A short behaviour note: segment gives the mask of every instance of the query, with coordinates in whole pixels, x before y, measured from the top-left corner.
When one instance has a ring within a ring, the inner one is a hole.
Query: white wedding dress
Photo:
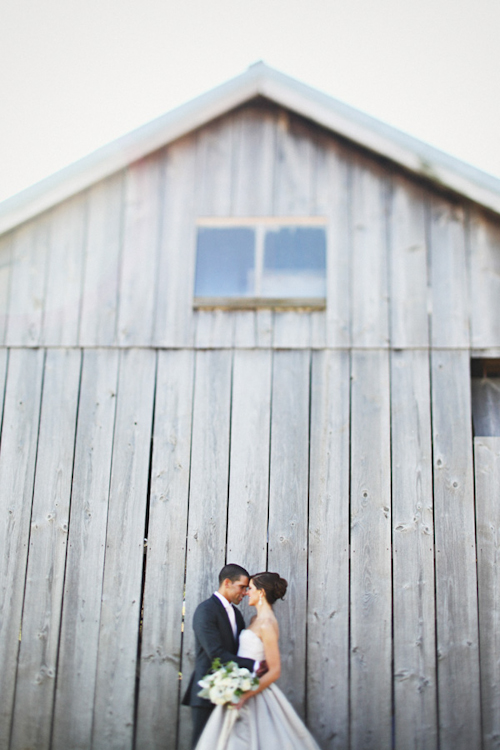
[[[196,746],[196,750],[295,750],[321,750],[287,699],[277,685],[274,683],[260,693],[247,700],[240,711],[216,705]],[[264,660],[264,648],[261,640],[252,630],[244,629],[240,635],[238,655],[258,661]]]

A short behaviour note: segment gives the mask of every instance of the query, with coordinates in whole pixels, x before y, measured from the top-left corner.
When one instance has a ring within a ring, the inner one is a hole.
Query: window
[[[482,437],[500,436],[500,359],[472,359],[471,364],[471,386],[473,427],[474,435]]]
[[[325,306],[326,290],[326,220],[320,217],[300,218],[268,218],[202,219],[198,221],[194,307],[226,306],[231,308],[270,307],[306,307],[321,308]]]

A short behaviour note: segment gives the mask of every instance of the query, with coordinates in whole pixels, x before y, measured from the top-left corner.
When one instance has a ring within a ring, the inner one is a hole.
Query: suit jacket
[[[182,701],[184,705],[204,707],[213,707],[213,704],[197,695],[201,688],[198,683],[210,670],[213,659],[219,657],[223,664],[232,660],[237,662],[240,667],[247,667],[251,672],[254,667],[254,660],[236,656],[240,631],[245,627],[243,617],[237,608],[232,605],[236,615],[237,637],[235,641],[229,618],[221,601],[213,594],[210,598],[198,605],[193,618],[193,627],[195,634],[195,668]]]

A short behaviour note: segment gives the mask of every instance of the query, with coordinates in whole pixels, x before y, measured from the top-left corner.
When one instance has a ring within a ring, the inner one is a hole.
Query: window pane
[[[261,296],[286,298],[291,297],[326,297],[326,244],[325,229],[316,227],[283,227],[276,229],[270,229],[266,232],[264,248],[264,263],[261,287]]]
[[[500,377],[483,377],[485,378],[471,377],[472,399],[472,411],[474,435],[483,437],[492,436],[500,436]]]
[[[221,228],[199,227],[198,232],[196,270],[195,296],[218,297],[245,296],[254,295],[254,230],[250,228],[234,227]]]

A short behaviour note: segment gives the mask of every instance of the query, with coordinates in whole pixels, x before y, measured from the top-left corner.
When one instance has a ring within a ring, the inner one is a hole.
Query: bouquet
[[[198,683],[203,689],[197,694],[201,697],[209,700],[216,705],[237,704],[242,693],[257,688],[259,684],[259,679],[246,668],[240,668],[236,662],[232,661],[222,665],[219,658],[215,658],[212,664],[211,672],[203,677]]]

